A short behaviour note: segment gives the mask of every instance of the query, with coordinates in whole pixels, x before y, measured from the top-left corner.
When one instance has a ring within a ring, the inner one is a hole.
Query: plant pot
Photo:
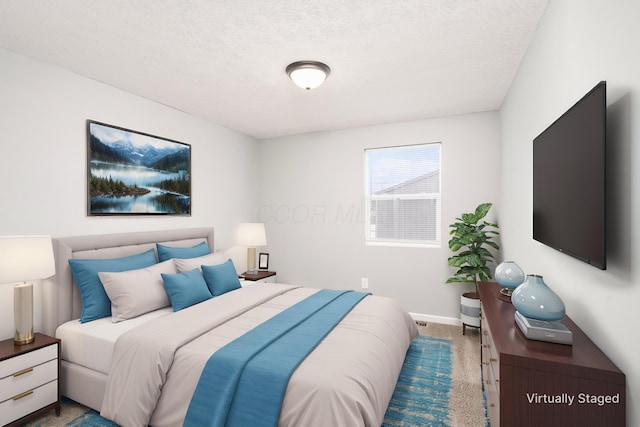
[[[468,292],[461,295],[460,306],[460,316],[463,327],[463,336],[466,331],[466,326],[470,326],[476,328],[480,328],[480,300],[478,294],[474,292]]]

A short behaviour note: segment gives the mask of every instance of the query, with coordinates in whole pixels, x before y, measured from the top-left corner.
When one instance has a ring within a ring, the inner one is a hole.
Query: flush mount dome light
[[[286,67],[286,72],[296,85],[307,90],[313,89],[321,85],[330,73],[330,69],[326,64],[315,61],[299,61],[291,64]]]

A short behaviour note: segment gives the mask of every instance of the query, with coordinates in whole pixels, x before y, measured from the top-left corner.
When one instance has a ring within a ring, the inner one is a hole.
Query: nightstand
[[[240,275],[240,280],[244,279],[245,281],[257,283],[276,283],[276,272],[263,270],[257,270],[259,271],[255,274],[244,273]]]
[[[36,332],[34,341],[29,344],[17,346],[11,339],[0,342],[0,425],[17,426],[52,409],[59,415],[61,406],[59,378],[60,366],[60,340]]]

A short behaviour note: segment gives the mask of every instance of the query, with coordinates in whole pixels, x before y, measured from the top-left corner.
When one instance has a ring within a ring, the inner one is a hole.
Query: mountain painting
[[[191,183],[190,179],[191,145],[94,121],[87,121],[88,149],[88,215],[191,215]]]

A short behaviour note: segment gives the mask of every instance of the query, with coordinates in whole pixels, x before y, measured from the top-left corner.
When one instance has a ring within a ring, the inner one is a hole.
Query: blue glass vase
[[[524,272],[514,261],[504,261],[495,268],[494,275],[496,282],[502,286],[500,293],[510,297],[514,289],[524,282],[525,278]]]
[[[565,315],[565,307],[560,297],[549,288],[544,281],[542,276],[536,275],[527,275],[525,281],[512,292],[512,303],[518,312],[529,318],[546,321],[560,321]]]

